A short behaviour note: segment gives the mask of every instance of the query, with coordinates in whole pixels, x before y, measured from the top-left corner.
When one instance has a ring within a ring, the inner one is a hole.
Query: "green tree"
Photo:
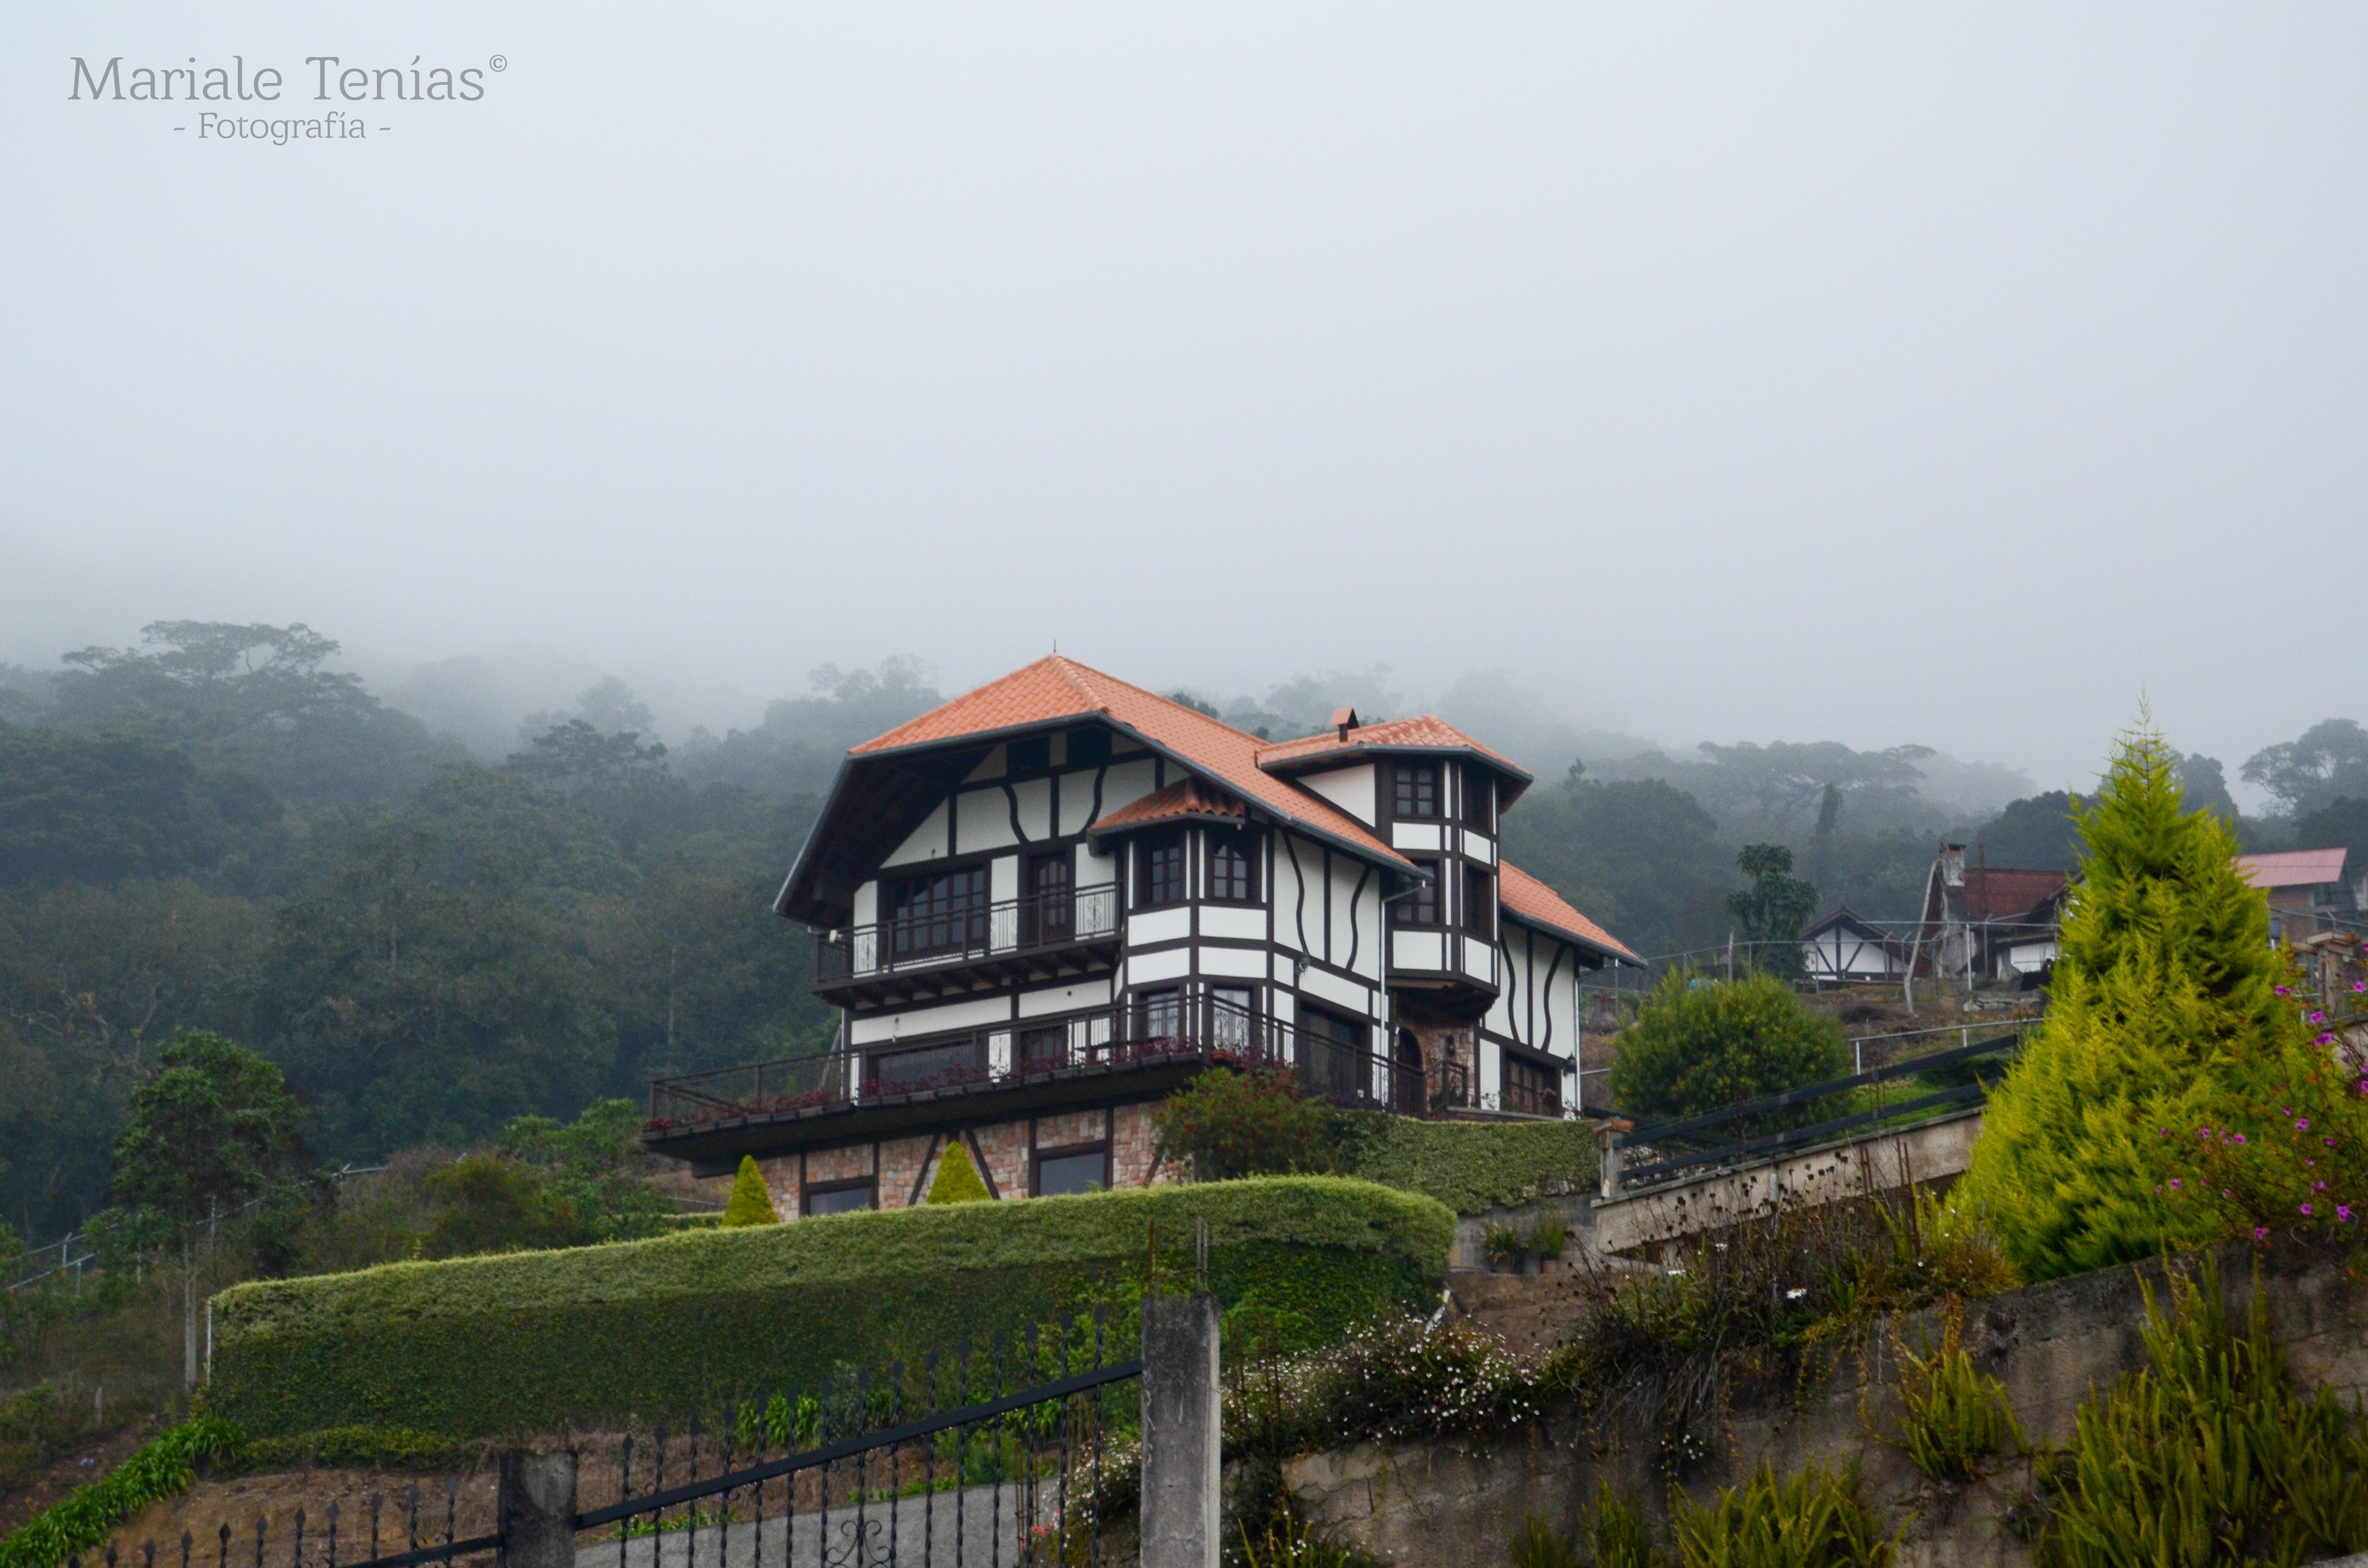
[[[514,1119],[505,1131],[499,1150],[505,1156],[541,1170],[553,1196],[574,1214],[578,1243],[596,1243],[641,1238],[659,1233],[677,1206],[641,1175],[647,1159],[637,1142],[642,1116],[632,1102],[620,1097],[594,1101],[569,1124],[534,1114]]]
[[[779,1222],[779,1217],[758,1167],[752,1156],[743,1155],[722,1221],[723,1227],[730,1228],[774,1224]]]
[[[2368,796],[2368,731],[2351,720],[2329,719],[2311,727],[2294,741],[2268,746],[2245,761],[2240,777],[2268,790],[2288,814],[2307,814],[2340,796]]]
[[[541,1169],[496,1153],[482,1152],[464,1154],[432,1172],[425,1183],[438,1210],[425,1239],[424,1250],[431,1256],[442,1258],[512,1251],[550,1249],[577,1244],[584,1239],[582,1219]]]
[[[156,1069],[131,1096],[129,1124],[115,1148],[116,1186],[125,1198],[161,1218],[180,1247],[183,1264],[185,1382],[194,1388],[198,1375],[196,1250],[199,1233],[266,1190],[297,1166],[302,1149],[300,1131],[304,1112],[276,1065],[218,1035],[189,1029],[177,1034],[159,1051]]]
[[[2096,800],[2078,815],[2087,851],[2078,892],[2063,925],[2049,1014],[1992,1096],[1958,1198],[1987,1210],[2012,1259],[2034,1278],[2067,1274],[2150,1256],[2164,1245],[2207,1242],[2232,1227],[2230,1204],[2249,1204],[2250,1172],[2266,1169],[2300,1130],[2322,1179],[2336,1179],[2368,1143],[2361,1101],[2313,1042],[2296,1002],[2280,995],[2286,964],[2270,942],[2266,898],[2234,871],[2235,841],[2226,824],[2210,812],[2184,810],[2171,751],[2157,735],[2141,731],[2122,744]],[[2184,1169],[2198,1143],[2228,1150],[2235,1165],[2204,1190]],[[2310,1222],[2311,1211],[2286,1202],[2280,1223]]]
[[[2014,801],[1972,834],[1987,863],[1991,866],[2071,870],[2079,863],[2080,848],[2076,817],[2077,802],[2067,792],[2058,790]]]
[[[927,1202],[930,1204],[949,1204],[989,1200],[991,1195],[970,1156],[965,1144],[959,1137],[950,1137],[928,1190]]]
[[[1732,851],[1719,841],[1717,824],[1690,794],[1659,779],[1600,784],[1575,768],[1560,787],[1533,789],[1502,821],[1506,857],[1541,879],[1641,953],[1710,945],[1722,931],[1721,900],[1735,882]]]
[[[1610,1078],[1615,1102],[1633,1116],[1661,1118],[1693,1115],[1840,1075],[1849,1062],[1848,1045],[1836,1024],[1808,1009],[1788,984],[1768,973],[1753,973],[1731,982],[1714,981],[1692,971],[1674,970],[1665,974],[1643,1005],[1637,1020],[1617,1037]]]
[[[1198,1074],[1154,1112],[1155,1133],[1160,1160],[1189,1168],[1194,1180],[1207,1181],[1325,1169],[1333,1116],[1329,1108],[1305,1095],[1292,1079],[1283,1074],[1212,1068]]]
[[[1745,939],[1754,944],[1754,965],[1783,976],[1797,973],[1803,961],[1797,942],[1801,927],[1816,912],[1817,892],[1808,881],[1790,875],[1793,864],[1791,851],[1780,844],[1748,844],[1737,857],[1737,868],[1752,881],[1749,889],[1728,895],[1725,905],[1740,925]]]

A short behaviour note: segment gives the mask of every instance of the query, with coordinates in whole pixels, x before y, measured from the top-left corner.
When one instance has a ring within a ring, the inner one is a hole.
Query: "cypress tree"
[[[2312,1202],[2312,1186],[2359,1165],[2368,1128],[2362,1102],[2292,994],[2290,964],[2270,943],[2267,899],[2234,869],[2238,847],[2224,821],[2206,811],[2184,812],[2171,749],[2144,731],[2125,738],[2093,803],[2073,809],[2086,848],[2079,882],[2064,920],[2048,1014],[1993,1095],[1958,1198],[1985,1212],[2010,1257],[2034,1278],[2074,1273],[2212,1241],[2248,1224],[2333,1221],[2334,1196]]]
[[[950,1136],[925,1201],[932,1205],[988,1200],[991,1196],[969,1154],[962,1139]]]
[[[779,1218],[758,1168],[752,1156],[743,1155],[721,1224],[726,1228],[779,1223]]]

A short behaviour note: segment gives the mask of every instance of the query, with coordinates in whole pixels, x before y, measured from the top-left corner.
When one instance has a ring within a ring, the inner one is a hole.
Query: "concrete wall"
[[[1497,1560],[1527,1512],[1574,1529],[1601,1478],[1643,1507],[1666,1537],[1666,1496],[1645,1411],[1589,1424],[1576,1408],[1564,1408],[1532,1429],[1482,1446],[1439,1440],[1386,1449],[1365,1446],[1307,1456],[1286,1467],[1286,1483],[1311,1521],[1406,1568],[1438,1568]],[[1790,1384],[1731,1395],[1724,1439],[1684,1483],[1697,1501],[1746,1478],[1764,1458],[1784,1472],[1812,1459],[1834,1468],[1856,1463],[1867,1496],[1890,1528],[1906,1528],[1896,1568],[2028,1568],[2029,1553],[2005,1523],[2028,1476],[2022,1460],[1997,1460],[1987,1477],[1952,1487],[1929,1482],[1887,1438],[1897,1420],[1891,1359],[1880,1335],[1822,1382],[1796,1393]],[[1981,1369],[1999,1378],[2032,1440],[2066,1441],[2078,1405],[2092,1388],[2144,1363],[2140,1270],[2118,1269],[2036,1287],[1971,1304],[1964,1338]],[[2265,1275],[2270,1324],[2298,1386],[2332,1388],[2349,1404],[2368,1397],[2368,1282],[2353,1278],[2342,1257],[2299,1253],[2271,1256]],[[2237,1324],[2253,1290],[2250,1250],[2232,1247],[2220,1259],[2223,1289]],[[2159,1270],[2147,1268],[2159,1297]]]

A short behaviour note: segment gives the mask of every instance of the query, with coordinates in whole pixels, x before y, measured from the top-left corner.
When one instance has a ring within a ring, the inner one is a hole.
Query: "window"
[[[1340,1099],[1354,1100],[1363,1098],[1366,1028],[1363,1023],[1310,1006],[1302,1006],[1298,1032],[1301,1077],[1314,1092]]]
[[[1065,1022],[1029,1027],[1019,1030],[1017,1041],[1019,1059],[1024,1071],[1048,1071],[1068,1064],[1069,1029]]]
[[[1020,908],[1020,940],[1029,944],[1067,941],[1075,932],[1074,866],[1071,853],[1064,850],[1033,858],[1028,866],[1027,896]]]
[[[876,1091],[901,1092],[948,1085],[983,1077],[975,1040],[965,1039],[954,1041],[881,1053],[871,1057],[871,1085]]]
[[[1034,1194],[1039,1197],[1098,1192],[1110,1187],[1110,1160],[1108,1144],[1041,1151],[1035,1156]]]
[[[1399,764],[1394,767],[1394,812],[1398,818],[1433,818],[1439,814],[1438,769],[1434,764]]]
[[[1100,766],[1109,762],[1111,754],[1110,731],[1098,727],[1089,727],[1068,732],[1066,750],[1067,765],[1074,767]]]
[[[1177,1040],[1181,1033],[1181,998],[1178,990],[1166,989],[1141,994],[1137,999],[1138,1039],[1147,1043],[1168,1045]]]
[[[1555,1068],[1542,1065],[1507,1052],[1503,1053],[1503,1078],[1502,1109],[1543,1116],[1558,1116],[1561,1111],[1560,1092],[1561,1073]]]
[[[1247,988],[1214,987],[1209,993],[1209,1040],[1214,1050],[1247,1051],[1254,1041],[1253,994]]]
[[[1492,937],[1495,932],[1496,903],[1495,879],[1490,871],[1481,867],[1466,866],[1463,870],[1463,925],[1466,931],[1484,937]]]
[[[1137,908],[1144,908],[1181,903],[1185,897],[1185,844],[1181,834],[1144,842],[1140,851],[1141,878]]]
[[[1050,736],[1042,736],[1015,740],[1009,743],[1007,751],[1007,763],[1008,773],[1015,778],[1037,776],[1048,771],[1050,767]]]
[[[1493,832],[1495,796],[1495,780],[1477,768],[1466,767],[1463,771],[1462,820],[1466,825],[1484,832]]]
[[[1254,846],[1246,834],[1212,833],[1209,837],[1208,872],[1205,896],[1212,900],[1239,903],[1252,903],[1256,897]]]
[[[867,1177],[859,1181],[806,1187],[803,1202],[803,1213],[812,1217],[875,1208],[875,1179]]]
[[[903,960],[982,949],[986,945],[988,919],[988,869],[983,865],[897,880],[888,885],[892,960]]]
[[[1402,926],[1435,926],[1440,924],[1438,863],[1417,858],[1415,863],[1419,869],[1428,873],[1428,880],[1417,882],[1390,904],[1393,923]]]

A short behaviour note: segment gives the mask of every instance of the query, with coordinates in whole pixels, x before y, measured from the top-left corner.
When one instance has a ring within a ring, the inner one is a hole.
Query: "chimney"
[[[1359,718],[1353,707],[1343,707],[1334,710],[1329,721],[1336,731],[1338,741],[1346,744],[1351,730],[1359,726]]]
[[[1961,844],[1950,844],[1942,846],[1940,858],[1944,886],[1960,887],[1964,886],[1965,858],[1965,846]]]

